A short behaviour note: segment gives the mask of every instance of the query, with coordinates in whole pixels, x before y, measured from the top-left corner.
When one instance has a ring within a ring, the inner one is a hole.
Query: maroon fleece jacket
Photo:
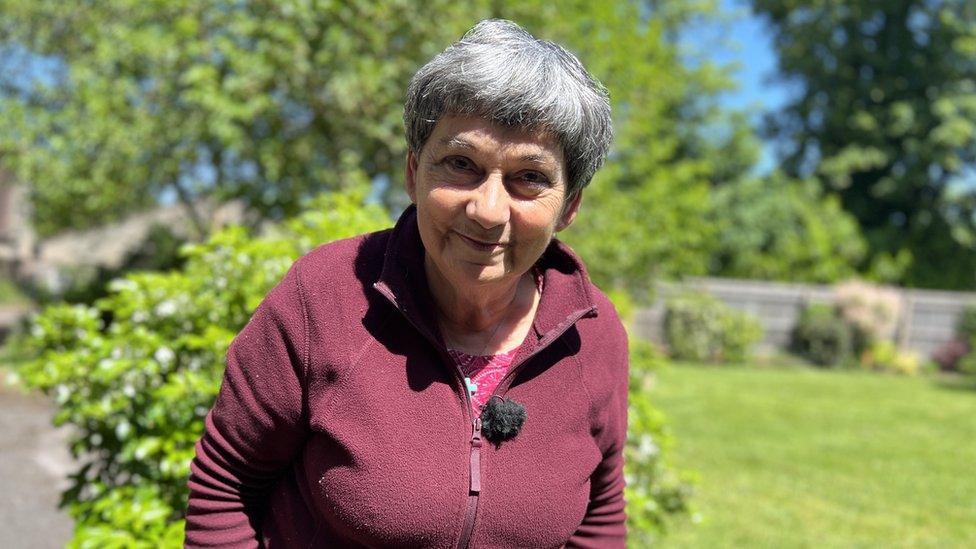
[[[191,466],[186,546],[283,547],[624,547],[625,530],[623,459],[627,405],[627,336],[610,302],[591,284],[578,258],[564,245],[554,240],[537,263],[545,282],[532,330],[494,394],[522,403],[528,416],[516,437],[496,445],[483,439],[469,405],[465,385],[441,338],[423,266],[424,253],[413,208],[409,208],[393,229],[323,245],[298,260],[262,303],[228,350],[225,376]]]

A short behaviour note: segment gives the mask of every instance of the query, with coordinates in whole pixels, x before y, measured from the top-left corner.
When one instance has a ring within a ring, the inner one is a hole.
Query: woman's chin
[[[470,281],[475,284],[483,284],[500,281],[505,278],[504,270],[498,266],[472,266],[467,269]]]
[[[495,282],[500,282],[510,277],[511,273],[507,270],[502,262],[489,264],[471,263],[466,263],[461,266],[462,282],[466,281],[473,285],[478,285],[489,284]]]

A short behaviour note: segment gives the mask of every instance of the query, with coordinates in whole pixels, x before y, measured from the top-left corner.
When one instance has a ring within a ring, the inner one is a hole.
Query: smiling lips
[[[499,250],[505,247],[507,243],[499,242],[488,242],[472,238],[455,231],[455,234],[464,242],[476,250],[484,252],[489,252]]]

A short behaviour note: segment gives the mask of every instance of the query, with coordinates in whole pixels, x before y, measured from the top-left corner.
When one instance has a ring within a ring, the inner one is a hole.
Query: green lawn
[[[676,365],[661,371],[654,398],[667,415],[677,439],[675,465],[699,475],[694,500],[700,520],[676,525],[661,544],[667,548],[696,547],[976,547],[976,389],[961,384],[847,371],[823,371],[810,368],[781,369]]]

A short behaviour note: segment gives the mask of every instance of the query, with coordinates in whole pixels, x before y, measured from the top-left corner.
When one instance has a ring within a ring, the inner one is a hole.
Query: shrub
[[[700,362],[740,362],[745,360],[751,347],[762,338],[762,329],[758,321],[745,313],[733,309],[711,296],[700,294],[686,294],[668,299],[664,323],[665,336],[672,358]]]
[[[886,340],[874,341],[869,348],[860,356],[860,363],[863,368],[876,371],[914,376],[920,373],[922,365],[920,357],[914,352],[900,350],[893,342]]]
[[[932,359],[938,366],[941,371],[950,372],[956,372],[960,371],[960,360],[970,352],[970,345],[964,340],[956,337],[940,346],[932,355]]]
[[[976,375],[976,352],[971,351],[959,359],[957,366],[958,366],[958,371],[964,374]],[[971,348],[976,341],[971,341],[969,346]]]
[[[853,351],[858,356],[870,348],[874,342],[891,340],[894,335],[901,312],[901,299],[895,290],[859,281],[849,281],[835,287],[835,301],[840,318],[853,328]]]
[[[968,373],[976,374],[976,354],[974,344],[976,340],[976,305],[967,305],[959,315],[956,325],[956,334],[954,338],[941,346],[933,353],[932,358],[942,371]]]
[[[665,530],[667,516],[675,514],[687,514],[690,510],[690,499],[693,493],[692,486],[687,479],[677,473],[667,459],[674,442],[673,435],[667,427],[665,416],[652,403],[650,396],[653,389],[655,374],[665,363],[664,357],[649,343],[632,337],[630,352],[630,366],[628,436],[625,451],[625,463],[627,515],[630,544],[637,547],[652,546]]]
[[[653,405],[650,397],[658,371],[666,365],[666,359],[653,344],[631,335],[629,353],[630,364],[628,434],[625,450],[625,464],[627,515],[630,545],[644,548],[654,544],[666,529],[666,520],[670,514],[689,514],[692,485],[672,467],[667,458],[674,441],[663,414]],[[618,288],[606,291],[623,322],[629,326],[633,319],[635,307],[633,298],[625,290]]]
[[[837,366],[852,356],[852,329],[840,319],[835,308],[827,305],[813,304],[803,310],[793,331],[792,338],[792,344],[794,351],[814,363],[821,366]]]
[[[29,358],[17,372],[28,385],[53,394],[59,406],[54,422],[74,425],[71,452],[84,463],[62,499],[76,523],[74,543],[83,546],[179,546],[182,541],[182,514],[186,505],[186,482],[194,444],[203,430],[203,419],[218,391],[226,348],[264,296],[301,252],[317,243],[381,228],[390,224],[389,216],[378,206],[362,207],[363,190],[325,195],[312,203],[308,212],[282,226],[273,237],[254,238],[240,227],[224,229],[205,243],[183,248],[183,270],[163,273],[135,273],[109,284],[109,295],[89,306],[56,304],[45,308],[34,320],[29,331],[18,347]]]
[[[956,325],[956,334],[964,341],[971,341],[976,335],[976,305],[968,305],[961,312]]]
[[[958,372],[970,375],[976,375],[976,334],[968,339],[968,343],[966,347],[968,351],[961,357],[959,359],[956,365]]]

